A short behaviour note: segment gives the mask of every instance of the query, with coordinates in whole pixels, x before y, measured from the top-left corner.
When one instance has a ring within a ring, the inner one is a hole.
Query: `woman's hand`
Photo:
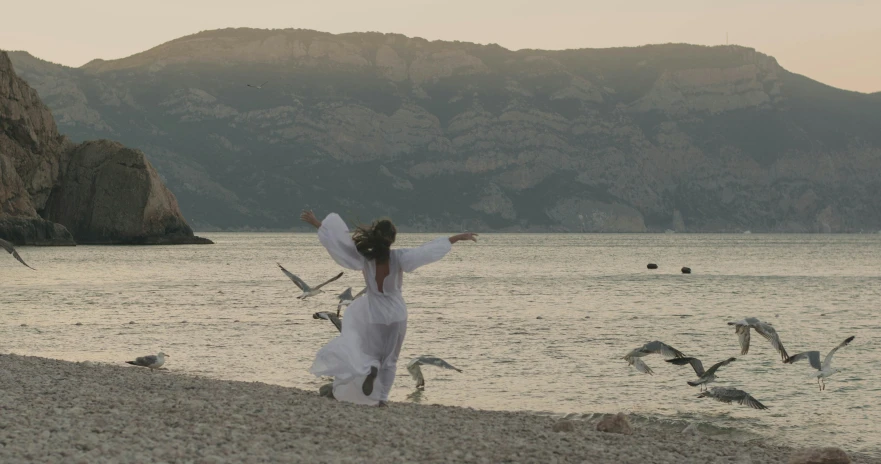
[[[305,222],[312,225],[316,228],[320,228],[322,222],[318,220],[312,210],[305,210],[300,214],[300,219]]]
[[[462,240],[468,240],[476,242],[478,234],[469,232],[465,232],[467,233],[458,234],[450,237],[449,239],[451,244],[455,243]]]

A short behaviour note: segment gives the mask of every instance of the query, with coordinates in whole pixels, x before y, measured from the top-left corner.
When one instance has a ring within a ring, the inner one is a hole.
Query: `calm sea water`
[[[881,354],[877,348],[881,339],[881,235],[498,235],[486,234],[478,244],[458,244],[444,260],[405,277],[404,289],[410,312],[409,327],[391,400],[566,414],[629,412],[639,421],[676,429],[693,422],[704,433],[746,438],[761,436],[805,445],[827,444],[881,456]],[[300,302],[297,289],[276,267],[277,261],[309,282],[320,282],[340,271],[311,234],[214,234],[215,246],[20,248],[23,257],[39,271],[29,271],[7,256],[0,260],[0,352],[116,363],[161,350],[171,355],[166,366],[174,371],[225,379],[259,381],[314,390],[326,382],[307,373],[315,351],[337,333],[329,322],[311,319],[312,312],[334,308],[334,295],[346,287],[363,288],[361,275],[349,271],[322,295]],[[720,371],[716,385],[743,388],[771,408],[765,412],[696,398],[699,389],[685,385],[694,375],[690,368],[668,365],[658,355],[644,358],[656,375],[639,374],[621,359],[630,349],[657,338],[710,364],[734,355],[738,360]],[[754,335],[750,354],[741,357],[736,336],[725,322],[755,316],[773,323],[790,353],[819,349],[823,355],[851,334],[855,342],[838,352],[834,363],[844,371],[828,379],[826,391],[819,392],[809,364],[784,365],[765,339]],[[419,354],[435,354],[465,371],[461,373],[425,367],[426,389],[420,393],[405,369],[406,361]],[[411,247],[434,236],[404,233],[398,243]],[[682,265],[693,268],[691,276],[679,273]],[[660,270],[646,270],[648,262],[659,263]]]

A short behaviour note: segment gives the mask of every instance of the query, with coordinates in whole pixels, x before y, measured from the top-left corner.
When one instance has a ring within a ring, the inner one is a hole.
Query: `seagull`
[[[429,355],[425,355],[413,359],[407,364],[407,369],[411,376],[417,382],[416,389],[424,389],[425,381],[420,368],[421,365],[432,365],[447,369],[451,369],[461,373],[462,371],[439,358]]]
[[[346,307],[350,304],[356,299],[361,296],[367,291],[367,286],[363,289],[357,294],[353,296],[351,287],[350,287],[336,297],[340,300],[339,301],[337,309],[337,317],[339,317],[342,307]]]
[[[296,299],[304,299],[308,297],[316,295],[321,292],[320,288],[331,282],[332,282],[340,278],[344,273],[342,272],[330,279],[314,287],[311,287],[305,283],[302,279],[291,273],[278,263],[277,264],[282,272],[290,278],[298,288],[299,288],[304,292]]]
[[[262,89],[265,84],[269,82],[267,81],[261,84],[256,86],[249,84],[246,85],[249,87],[250,87],[258,89]]]
[[[692,357],[681,357],[683,358],[678,358],[666,360],[668,362],[678,365],[690,364],[698,377],[698,381],[687,381],[688,385],[693,386],[697,386],[701,385],[704,389],[707,384],[713,382],[716,378],[715,373],[719,368],[737,360],[733,357],[715,364],[705,371],[701,362],[699,359]]]
[[[9,253],[17,260],[22,264],[31,269],[35,269],[30,266],[24,261],[11,243],[3,239],[0,239],[0,246]]]
[[[323,319],[331,321],[336,328],[341,332],[342,324],[341,319],[336,315],[331,312],[325,311],[321,311],[313,314],[313,319]]]
[[[150,355],[136,358],[135,361],[125,361],[129,364],[148,368],[152,371],[159,368],[164,364],[166,356],[170,356],[160,351],[157,355]]]
[[[755,409],[761,410],[768,409],[767,407],[746,392],[738,389],[725,387],[714,387],[706,391],[699,393],[698,398],[705,398],[709,397],[721,402],[728,403],[735,401],[742,405],[745,405]]]
[[[818,372],[811,374],[810,378],[816,377],[821,391],[825,389],[825,378],[830,376],[840,371],[840,369],[831,367],[832,358],[836,351],[841,348],[848,345],[855,337],[851,336],[830,351],[826,356],[822,364],[820,362],[820,355],[819,351],[811,351],[799,353],[788,358],[785,362],[791,364],[803,359],[808,359],[812,367],[818,370]]]
[[[738,336],[741,347],[741,354],[745,355],[748,353],[750,341],[750,328],[754,329],[757,333],[769,341],[781,356],[782,360],[786,363],[788,356],[774,328],[768,323],[763,322],[751,316],[740,321],[728,322],[728,325],[735,325],[735,332]]]
[[[657,353],[667,357],[682,358],[686,356],[683,353],[668,345],[659,341],[653,341],[631,351],[623,358],[631,365],[635,367],[640,372],[648,374],[653,374],[653,372],[640,358],[650,354]]]

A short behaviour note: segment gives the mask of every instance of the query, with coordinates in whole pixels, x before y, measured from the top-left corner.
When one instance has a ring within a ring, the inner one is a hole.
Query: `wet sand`
[[[794,450],[760,442],[745,444],[698,436],[636,428],[631,436],[597,432],[593,423],[576,421],[573,431],[553,432],[556,418],[520,412],[483,411],[457,407],[395,403],[386,409],[343,404],[311,392],[265,384],[215,380],[176,373],[172,370],[151,372],[144,368],[64,361],[13,355],[0,355],[0,463],[192,462],[197,463],[305,462],[314,463],[394,462],[536,462],[647,463],[786,462]],[[863,456],[850,455],[854,462],[880,462]]]

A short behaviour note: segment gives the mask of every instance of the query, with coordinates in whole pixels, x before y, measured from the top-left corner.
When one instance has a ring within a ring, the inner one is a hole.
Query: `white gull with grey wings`
[[[314,287],[310,286],[297,276],[287,270],[277,262],[278,266],[285,275],[290,278],[293,283],[303,292],[297,299],[304,299],[318,294],[322,292],[321,288],[329,283],[339,279],[345,273],[341,272],[328,280]]]
[[[419,389],[424,388],[425,382],[420,366],[423,365],[431,365],[447,369],[454,370],[461,373],[463,371],[451,365],[442,359],[429,355],[416,357],[408,363],[407,368],[411,376],[417,383],[416,388]]]
[[[149,368],[151,371],[155,369],[159,369],[163,365],[165,361],[165,357],[170,356],[160,351],[157,355],[150,355],[136,358],[134,361],[126,361],[126,363],[137,366]]]
[[[811,351],[799,353],[788,358],[785,362],[791,364],[804,359],[808,359],[812,367],[817,368],[817,372],[810,375],[810,378],[817,378],[818,384],[820,391],[825,390],[825,378],[830,376],[840,371],[840,369],[832,367],[832,360],[833,356],[837,350],[849,344],[855,337],[850,336],[829,352],[822,363],[820,363],[820,351]]]
[[[740,321],[728,322],[728,325],[735,325],[735,332],[738,336],[741,347],[741,355],[747,355],[750,345],[750,329],[754,330],[760,335],[769,341],[774,348],[780,355],[784,363],[789,357],[775,329],[770,324],[753,317],[748,317]]]
[[[629,352],[623,359],[626,361],[640,372],[653,375],[653,371],[639,358],[652,354],[660,354],[665,357],[680,358],[686,357],[682,352],[660,341],[652,341]]]
[[[690,364],[698,377],[698,380],[694,381],[687,381],[687,384],[691,386],[701,386],[705,388],[707,384],[715,381],[716,377],[715,373],[719,368],[727,365],[737,359],[735,358],[730,358],[715,364],[705,371],[703,367],[702,363],[699,359],[692,357],[682,357],[684,358],[669,359],[667,362],[680,365]]]

